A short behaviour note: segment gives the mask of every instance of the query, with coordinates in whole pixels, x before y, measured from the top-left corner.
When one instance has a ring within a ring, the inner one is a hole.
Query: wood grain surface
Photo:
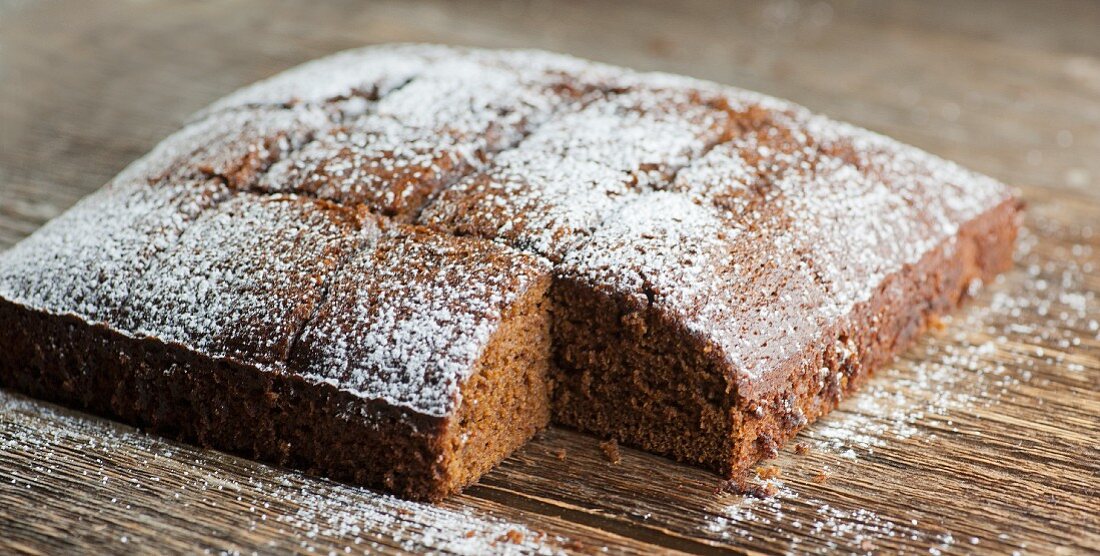
[[[1019,189],[1029,208],[1014,271],[982,289],[976,299],[841,406],[760,468],[776,495],[763,500],[720,491],[717,476],[623,447],[619,463],[609,462],[597,439],[559,428],[549,430],[461,495],[435,506],[413,503],[143,434],[131,428],[0,391],[0,552],[224,553],[573,552],[652,553],[1095,553],[1100,551],[1100,121],[1100,4],[1087,2],[599,2],[228,2],[0,0],[0,249],[8,247],[87,194],[178,126],[186,115],[240,86],[325,53],[369,43],[404,41],[545,48],[643,69],[674,71],[770,93],[901,139],[1004,180]]]

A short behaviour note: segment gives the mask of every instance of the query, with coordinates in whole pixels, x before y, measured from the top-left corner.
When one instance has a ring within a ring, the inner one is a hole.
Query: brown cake
[[[734,476],[833,407],[920,334],[934,316],[953,310],[974,286],[1009,267],[1020,205],[1000,183],[878,135],[826,119],[783,101],[719,85],[669,75],[637,73],[547,53],[398,45],[348,51],[289,71],[217,101],[106,186],[0,257],[0,384],[125,420],[171,436],[419,498],[438,499],[471,483],[551,420]]]

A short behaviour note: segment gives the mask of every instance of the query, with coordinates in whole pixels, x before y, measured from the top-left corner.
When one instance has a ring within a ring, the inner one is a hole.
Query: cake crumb
[[[563,544],[563,548],[568,551],[581,552],[592,552],[585,544],[578,540],[570,539]]]
[[[561,461],[565,461],[567,457],[567,452],[564,448],[560,448],[555,450],[554,454],[557,459]]]
[[[795,445],[794,450],[797,455],[807,455],[810,451],[809,447],[805,442],[800,442]]]
[[[496,540],[501,541],[505,541],[514,544],[522,544],[525,538],[522,532],[515,529],[510,529],[503,535]]]
[[[815,474],[812,480],[818,484],[825,484],[828,480],[830,476],[827,469],[822,469]]]
[[[781,469],[776,466],[762,466],[756,468],[756,474],[760,479],[765,480],[774,479],[780,477],[781,473]]]
[[[718,494],[725,492],[761,499],[767,499],[775,496],[778,491],[776,484],[771,481],[764,482],[752,481],[746,476],[743,476],[721,481],[715,493]]]
[[[931,331],[936,332],[941,332],[947,329],[946,324],[939,315],[934,314],[929,317],[928,322],[928,326]]]
[[[621,461],[621,456],[617,441],[614,439],[610,439],[599,444],[607,460],[613,464],[619,464]]]

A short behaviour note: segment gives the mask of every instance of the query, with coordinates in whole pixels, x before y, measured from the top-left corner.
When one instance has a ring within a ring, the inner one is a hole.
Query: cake
[[[96,192],[0,257],[0,384],[197,443],[420,499],[439,500],[473,482],[551,421],[735,477],[838,404],[979,285],[1009,267],[1021,206],[1004,185],[926,153],[774,98],[686,77],[638,72],[537,51],[499,51],[424,45],[384,45],[343,52],[277,75],[216,102]]]

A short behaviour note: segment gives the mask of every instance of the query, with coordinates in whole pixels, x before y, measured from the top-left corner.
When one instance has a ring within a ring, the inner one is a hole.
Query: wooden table
[[[247,0],[227,2],[0,0],[0,249],[8,247],[91,191],[178,126],[184,116],[237,87],[319,55],[365,43],[403,41],[541,47],[639,68],[675,71],[771,93],[893,136],[995,176],[1019,188],[1030,209],[1015,269],[877,377],[868,388],[799,436],[805,455],[788,446],[772,464],[781,470],[776,497],[763,500],[716,492],[717,476],[624,448],[620,464],[607,462],[596,439],[555,427],[517,453],[466,493],[437,506],[417,504],[157,438],[111,422],[0,391],[0,552],[390,552],[432,550],[447,552],[745,552],[1079,553],[1100,550],[1100,87],[1100,4],[1084,2],[769,2],[765,3],[579,2],[335,2],[315,6]]]

